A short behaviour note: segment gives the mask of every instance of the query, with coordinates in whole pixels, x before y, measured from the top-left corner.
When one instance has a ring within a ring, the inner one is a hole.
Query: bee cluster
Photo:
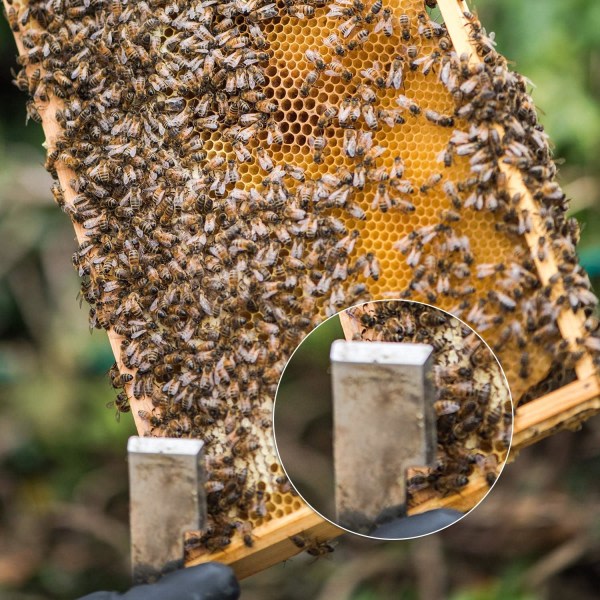
[[[410,297],[439,305],[474,325],[499,353],[517,400],[526,402],[571,380],[574,366],[585,353],[599,353],[598,322],[592,315],[597,302],[574,251],[579,236],[576,220],[566,218],[567,200],[555,180],[556,171],[547,139],[526,90],[526,79],[508,71],[505,59],[495,52],[493,36],[488,36],[475,17],[467,12],[468,30],[482,62],[474,65],[467,55],[457,56],[444,25],[433,20],[420,2],[405,2],[394,10],[379,2],[336,0],[327,4],[323,17],[317,10],[314,25],[275,26],[275,56],[289,56],[288,71],[279,62],[277,72],[293,92],[279,90],[291,140],[312,150],[310,157],[282,152],[283,160],[303,161],[312,172],[323,173],[318,164],[337,174],[336,209],[347,209],[340,218],[361,235],[352,249],[361,254],[354,267],[369,284],[370,297],[395,296]],[[568,342],[562,336],[557,322],[564,311],[578,312],[586,317],[584,335]],[[535,209],[523,208],[522,195],[508,182],[505,167],[514,168],[533,198]],[[559,267],[548,282],[540,279],[534,258],[543,264],[551,253]],[[278,42],[283,31],[292,33],[291,39],[305,39],[304,56],[298,57],[295,43]],[[533,249],[528,239],[539,216],[543,229]]]
[[[546,139],[520,77],[508,71],[474,16],[470,30],[486,60],[477,69],[455,54],[445,27],[426,12],[435,1],[405,0],[397,7],[381,0],[143,0],[134,3],[123,0],[8,0],[7,17],[24,45],[16,84],[31,95],[27,114],[39,121],[38,107],[57,100],[56,114],[43,116],[60,124],[61,134],[48,150],[47,169],[61,180],[53,189],[55,199],[85,235],[72,259],[82,279],[82,295],[89,303],[91,324],[122,336],[121,356],[128,373],[111,370],[113,386],[128,389],[115,399],[118,411],[136,411],[156,435],[200,437],[206,444],[209,479],[207,490],[211,528],[194,543],[210,550],[225,546],[236,532],[251,546],[248,524],[257,525],[300,508],[277,464],[271,433],[272,397],[285,362],[304,335],[324,317],[358,301],[399,292],[433,301],[463,316],[498,346],[519,396],[548,373],[552,356],[568,370],[577,357],[560,337],[555,320],[564,308],[589,311],[596,301],[575,258],[576,225],[565,218],[566,201],[557,185]],[[558,253],[562,269],[556,276],[569,291],[556,300],[548,286],[541,286],[524,239],[530,218],[504,189],[501,160],[520,168],[542,211],[548,231],[535,251]],[[598,350],[597,324],[588,320],[589,337],[579,341],[581,347]],[[135,401],[149,397],[153,410],[138,410]],[[506,130],[501,137],[492,126],[498,121]],[[511,362],[515,346],[520,352],[519,365]],[[529,360],[533,344],[538,363]]]
[[[409,301],[383,301],[359,305],[346,311],[358,328],[354,339],[372,341],[422,343],[433,346],[433,365],[437,438],[436,466],[428,469],[410,470],[407,483],[409,505],[414,505],[425,497],[430,498],[458,491],[468,484],[470,476],[475,473],[482,475],[490,486],[494,483],[506,459],[512,434],[513,412],[509,389],[498,362],[490,350],[473,330],[445,312],[420,303]]]
[[[470,36],[482,61],[472,64],[466,54],[442,59],[438,76],[455,101],[453,116],[429,118],[440,126],[453,127],[455,118],[466,126],[454,129],[447,145],[436,158],[445,167],[450,167],[457,158],[468,159],[469,170],[465,178],[446,179],[442,187],[451,207],[440,211],[439,223],[415,229],[394,244],[414,272],[404,296],[409,297],[414,293],[430,302],[436,302],[441,294],[452,294],[459,302],[450,311],[464,318],[480,332],[489,331],[494,350],[504,354],[509,347],[519,349],[518,378],[525,380],[531,376],[530,348],[550,348],[554,356],[553,377],[559,383],[566,381],[578,360],[587,352],[594,353],[597,365],[600,346],[598,322],[593,313],[598,301],[591,289],[589,278],[578,262],[575,248],[580,237],[577,220],[567,218],[568,201],[555,179],[557,170],[552,158],[547,136],[538,120],[523,77],[509,71],[504,58],[494,50],[495,43],[472,14],[466,12]],[[460,222],[464,209],[492,212],[496,220],[495,228],[514,240],[514,249],[495,262],[475,264],[468,236],[458,236],[454,225]],[[525,186],[534,199],[542,226],[535,248],[524,251],[521,238],[534,231],[532,211],[521,207],[523,192],[510,191],[505,164],[518,171]],[[564,309],[585,314],[585,337],[576,339],[574,347],[559,336],[558,319]],[[551,252],[558,258],[558,269],[545,286],[540,282],[532,256],[544,264]],[[469,280],[472,275],[487,282],[487,293],[473,302],[476,289]],[[435,182],[441,182],[444,175],[439,174]],[[523,396],[522,401],[531,398],[531,393]],[[543,386],[537,391],[551,391]]]

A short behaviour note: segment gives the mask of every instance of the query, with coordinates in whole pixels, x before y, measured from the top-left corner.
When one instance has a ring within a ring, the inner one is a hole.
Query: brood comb
[[[509,72],[476,18],[459,1],[438,2],[445,24],[431,20],[423,1],[264,1],[29,1],[4,0],[24,68],[16,83],[31,94],[29,115],[42,121],[47,137],[49,170],[58,178],[54,198],[73,221],[80,246],[74,256],[93,325],[107,329],[116,358],[112,382],[125,390],[115,400],[119,411],[132,411],[139,430],[153,435],[200,436],[208,443],[210,529],[190,542],[220,560],[235,562],[242,576],[299,551],[288,538],[305,529],[318,539],[333,533],[291,494],[275,458],[270,425],[272,397],[282,366],[304,334],[327,315],[363,299],[402,295],[435,303],[469,321],[497,351],[517,400],[532,400],[516,413],[516,441],[521,446],[599,411],[598,388],[592,356],[599,344],[591,311],[596,301],[576,258],[577,225],[565,216],[567,202],[558,185],[547,141],[521,77]]]

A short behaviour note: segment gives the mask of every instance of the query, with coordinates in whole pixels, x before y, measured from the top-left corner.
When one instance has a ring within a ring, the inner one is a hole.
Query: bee
[[[425,183],[423,183],[419,189],[422,194],[426,194],[438,184],[442,180],[443,176],[441,173],[434,173],[430,175]]]
[[[308,18],[314,16],[315,12],[315,7],[309,4],[295,4],[288,7],[287,10],[289,15],[301,19]]]
[[[423,310],[418,316],[418,322],[423,326],[427,328],[433,328],[442,326],[448,324],[448,318],[446,314],[438,310]]]
[[[19,27],[20,23],[18,10],[13,6],[8,6],[6,14],[10,27],[13,32],[19,32]]]
[[[284,168],[286,174],[290,176],[297,181],[303,182],[305,180],[305,176],[304,169],[300,167],[289,164],[286,164]]]
[[[505,311],[509,312],[513,312],[517,306],[517,302],[512,298],[508,295],[503,292],[495,290],[488,291],[488,298],[493,301],[497,302]]]
[[[473,377],[473,372],[471,368],[458,365],[443,366],[438,364],[434,368],[436,377],[442,381],[449,382],[455,381],[458,379],[469,379]]]
[[[328,36],[322,40],[323,44],[327,47],[333,49],[335,53],[339,56],[345,56],[347,52],[347,48],[345,44],[341,41],[335,33]]]
[[[377,97],[375,90],[369,86],[364,84],[360,84],[357,89],[357,95],[361,98],[363,102],[371,103],[376,101]]]
[[[403,95],[399,95],[396,99],[397,104],[403,109],[408,111],[415,116],[421,114],[421,108],[412,100]]]
[[[444,495],[455,491],[467,485],[469,480],[467,475],[462,474],[452,475],[434,478],[433,488]]]
[[[333,119],[337,113],[337,108],[334,106],[327,103],[324,107],[323,111],[320,115],[318,120],[317,125],[320,129],[324,129],[330,126]]]
[[[369,10],[369,12],[373,15],[377,15],[381,11],[383,4],[382,0],[375,0],[375,1],[371,6]]]
[[[316,538],[312,540],[300,534],[299,535],[295,535],[289,538],[292,543],[298,548],[302,549],[312,556],[319,557],[333,552],[336,544],[331,541],[320,541]]]
[[[460,410],[461,406],[459,402],[448,400],[442,400],[434,402],[434,408],[438,416],[454,414]]]
[[[380,278],[380,268],[378,258],[372,253],[368,253],[357,259],[353,269],[355,271],[361,271],[364,278],[371,278],[376,281]]]
[[[478,396],[478,389],[473,381],[459,381],[461,382],[448,383],[443,389],[442,395],[446,397],[465,398],[472,398]]]
[[[316,136],[318,137],[309,136],[308,140],[308,145],[313,151],[313,158],[314,162],[318,164],[322,163],[323,159],[323,150],[326,145],[326,140],[324,136]]]
[[[485,417],[485,422],[487,426],[495,429],[502,418],[503,414],[502,407],[498,404],[487,411]]]
[[[407,491],[409,496],[413,495],[416,493],[429,487],[431,477],[423,473],[419,473],[412,476],[407,480]]]
[[[301,535],[294,535],[289,538],[292,543],[297,547],[301,549],[305,548],[307,544],[307,540]]]
[[[203,544],[209,552],[215,552],[223,549],[227,547],[231,542],[231,538],[224,536],[210,536]]]
[[[382,89],[386,87],[386,77],[381,69],[381,65],[378,61],[374,61],[371,67],[361,70],[361,75],[370,81],[374,84],[379,88]]]
[[[326,70],[327,64],[318,50],[312,49],[308,49],[305,53],[306,59],[314,65],[316,70],[319,72]]]
[[[522,351],[519,358],[519,376],[523,379],[527,379],[530,375],[530,360],[529,353],[525,351]]]
[[[278,125],[274,121],[270,121],[267,125],[267,133],[268,131],[267,140],[268,145],[280,145],[284,142],[283,135]]]
[[[536,255],[538,260],[542,262],[546,260],[548,256],[548,246],[547,241],[545,236],[540,236],[537,242]]]
[[[416,59],[411,63],[411,68],[415,69],[422,65],[421,73],[426,76],[434,69],[435,65],[439,62],[441,55],[438,51],[434,51],[430,54]]]
[[[398,90],[402,87],[403,81],[403,73],[404,59],[399,56],[391,61],[386,81],[386,88],[392,88]]]
[[[278,491],[283,494],[291,492],[293,488],[291,486],[290,482],[286,476],[278,476],[275,481],[277,486]]]
[[[393,14],[390,8],[385,8],[381,13],[373,29],[373,33],[378,34],[381,30],[387,38],[393,36]]]
[[[333,541],[322,541],[314,540],[307,545],[305,549],[308,554],[312,556],[319,557],[324,556],[334,551],[337,543]]]
[[[258,161],[260,168],[268,173],[272,171],[274,167],[273,162],[267,150],[259,146],[256,151]]]
[[[362,23],[363,19],[361,15],[356,15],[351,17],[339,25],[338,28],[344,38],[348,38],[356,28]]]
[[[352,253],[358,237],[361,234],[356,230],[337,241],[334,247],[334,252],[335,256],[339,257],[343,257],[347,256]]]
[[[453,426],[452,431],[453,435],[458,439],[463,439],[467,437],[471,434],[475,432],[481,427],[482,423],[482,418],[476,414],[473,414],[468,416],[464,419],[460,421]]]
[[[425,112],[425,117],[431,122],[437,125],[444,127],[454,127],[454,121],[453,117],[446,115],[441,114],[431,109],[427,109]]]
[[[374,210],[378,209],[384,213],[393,208],[394,204],[393,198],[389,194],[388,187],[386,183],[380,183],[377,188],[375,195],[371,204],[371,209]]]
[[[456,211],[449,209],[443,209],[440,213],[441,220],[446,223],[455,223],[461,220],[460,214]]]
[[[315,85],[319,79],[320,73],[316,68],[308,72],[300,88],[300,95],[303,97],[308,97],[312,89]]]
[[[404,13],[399,16],[399,23],[401,31],[401,36],[403,41],[407,42],[411,40],[410,25],[411,25],[410,18],[407,14]]]
[[[478,467],[484,476],[487,484],[491,487],[495,482],[497,478],[497,472],[498,462],[497,457],[493,454],[485,455],[477,453],[475,460]]]
[[[348,97],[343,100],[337,113],[339,126],[345,127],[348,123],[348,119],[352,124],[357,120],[360,114],[360,106],[358,98],[354,97]]]
[[[345,82],[350,82],[354,75],[351,70],[344,67],[340,62],[336,60],[332,60],[326,67],[324,71],[325,75],[332,77],[339,77]]]

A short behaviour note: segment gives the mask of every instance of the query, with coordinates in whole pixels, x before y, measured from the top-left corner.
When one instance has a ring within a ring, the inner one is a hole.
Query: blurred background
[[[70,599],[99,589],[124,589],[128,584],[128,554],[126,438],[135,432],[128,414],[116,423],[114,410],[105,406],[114,399],[106,374],[113,360],[104,332],[88,332],[86,306],[79,308],[77,276],[69,261],[76,244],[68,219],[55,207],[50,192],[51,179],[44,170],[43,134],[38,123],[25,124],[25,98],[11,83],[16,51],[6,20],[0,18],[0,345],[0,600]],[[332,556],[318,560],[302,555],[243,582],[244,599],[378,599],[523,600],[577,598],[583,600],[597,598],[600,578],[600,416],[589,420],[578,433],[562,432],[522,452],[515,463],[508,466],[490,497],[460,524],[443,533],[414,541],[380,543],[346,535]],[[600,291],[600,4],[595,0],[549,0],[526,3],[519,0],[479,0],[472,5],[489,31],[495,31],[499,50],[536,85],[532,95],[561,160],[560,179],[572,201],[572,213],[583,224],[580,258]]]

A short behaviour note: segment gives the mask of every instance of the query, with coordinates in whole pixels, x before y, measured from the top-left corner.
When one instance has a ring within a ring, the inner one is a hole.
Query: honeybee
[[[369,86],[364,84],[360,84],[357,89],[357,93],[364,102],[370,103],[374,102],[377,98],[376,92]]]
[[[388,187],[385,182],[379,184],[371,205],[371,209],[374,210],[378,209],[382,212],[386,212],[394,207],[395,205],[394,199],[390,196]]]
[[[267,133],[268,131],[267,140],[268,145],[278,145],[282,144],[284,140],[283,135],[278,125],[274,121],[270,121],[267,125]]]
[[[224,549],[231,543],[231,538],[224,536],[211,537],[206,538],[203,544],[209,552],[213,552]]]
[[[421,185],[419,189],[420,189],[421,193],[427,194],[428,192],[439,184],[443,177],[442,173],[435,173],[430,175],[428,179]]]
[[[379,262],[376,256],[372,253],[368,253],[358,258],[353,269],[358,272],[362,271],[362,276],[366,278],[371,278],[376,281],[380,278],[380,271]]]
[[[299,534],[289,538],[292,543],[297,547],[305,551],[312,556],[319,557],[333,552],[335,548],[335,542],[329,541],[320,541],[316,538],[311,540],[303,535]]]
[[[315,163],[319,164],[322,162],[323,150],[326,145],[326,140],[324,136],[319,136],[315,137],[311,136],[308,139],[308,143],[309,147],[313,150],[313,159]]]
[[[474,373],[470,367],[466,367],[459,365],[451,365],[447,366],[435,365],[434,370],[437,378],[443,381],[450,382],[454,381],[457,379],[470,379]]]
[[[399,16],[399,23],[401,30],[401,36],[403,41],[407,42],[411,40],[410,25],[411,27],[410,17],[404,13]]]
[[[519,358],[519,376],[523,379],[527,379],[530,375],[530,360],[529,353],[525,351],[522,351]]]
[[[309,71],[304,80],[300,88],[300,95],[303,97],[307,97],[319,79],[320,73],[318,69],[314,69]]]
[[[443,415],[447,415],[456,413],[460,410],[461,404],[455,401],[445,400],[441,400],[434,403],[434,408],[438,416]]]
[[[333,60],[329,63],[328,63],[324,71],[325,75],[332,77],[339,77],[345,82],[349,82],[354,76],[351,70],[343,66],[338,60]]]
[[[362,15],[356,15],[351,17],[339,25],[338,28],[344,38],[348,38],[363,21]]]
[[[313,540],[305,549],[308,554],[312,556],[319,557],[324,556],[334,551],[337,544],[337,542],[331,541],[323,541]]]
[[[347,52],[347,48],[345,44],[341,41],[335,33],[328,36],[322,40],[323,44],[327,47],[333,49],[335,53],[339,56],[345,56]]]
[[[394,25],[393,24],[393,15],[392,10],[388,8],[384,8],[377,20],[372,32],[376,34],[382,31],[386,37],[391,37],[393,34]]]
[[[454,208],[459,209],[462,207],[462,202],[459,195],[457,190],[453,182],[448,180],[443,183],[443,190],[446,195],[451,201]]]
[[[473,414],[468,416],[464,419],[460,421],[453,426],[452,431],[453,435],[458,439],[464,439],[472,433],[476,432],[482,425],[482,418],[476,414]]]
[[[337,108],[330,104],[324,104],[323,111],[320,115],[318,120],[317,125],[320,129],[324,129],[330,126],[333,119],[337,113]]]
[[[403,95],[399,95],[396,99],[397,104],[402,108],[408,111],[415,116],[421,114],[421,108],[412,100]]]
[[[433,488],[444,495],[455,491],[467,485],[469,480],[467,475],[462,474],[434,478]]]
[[[376,85],[378,88],[382,89],[386,87],[386,77],[381,69],[381,65],[378,61],[374,61],[371,67],[361,70],[361,75]]]
[[[391,61],[385,86],[388,88],[392,88],[397,90],[401,88],[403,83],[403,75],[404,59],[399,56]]]
[[[347,97],[342,102],[337,113],[339,126],[345,127],[348,123],[348,122],[353,123],[357,120],[360,115],[360,104],[358,98],[354,97]]]
[[[318,71],[324,71],[327,65],[327,64],[318,50],[312,49],[308,49],[305,53],[306,59],[313,64]]]
[[[482,454],[477,454],[475,459],[478,467],[484,476],[488,485],[491,487],[496,480],[498,463],[497,457],[493,454],[484,455]]]
[[[425,117],[431,122],[442,127],[450,127],[454,126],[454,118],[448,115],[444,115],[437,112],[431,109],[427,109],[425,112]]]
[[[435,66],[440,60],[441,55],[438,51],[434,51],[430,54],[413,60],[411,64],[411,68],[415,69],[422,65],[421,71],[423,75],[427,75],[433,70]]]

